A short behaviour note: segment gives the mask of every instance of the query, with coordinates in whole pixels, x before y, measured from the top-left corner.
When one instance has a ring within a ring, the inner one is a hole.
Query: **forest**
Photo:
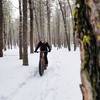
[[[28,46],[30,46],[30,53],[32,53],[34,52],[34,48],[37,43],[38,42],[42,39],[46,41],[51,45],[53,45],[59,48],[63,47],[61,46],[68,47],[69,52],[71,49],[70,45],[73,40],[72,41],[73,33],[73,25],[72,10],[74,7],[74,2],[70,1],[50,0],[31,0],[25,1],[19,0],[19,8],[14,8],[18,10],[19,10],[19,17],[15,19],[11,16],[13,16],[13,12],[12,10],[14,6],[11,2],[10,0],[4,0],[6,1],[2,1],[2,13],[1,13],[3,21],[2,29],[3,33],[0,40],[2,40],[3,44],[1,47],[0,45],[1,49],[3,45],[4,50],[6,50],[8,48],[12,48],[12,46],[19,46],[19,58],[22,59],[22,53],[23,51],[23,55],[26,60],[25,63],[23,60],[23,64],[25,65],[24,63],[28,64],[27,51]],[[24,48],[22,52],[22,47]],[[0,55],[3,56],[2,53]]]
[[[60,49],[65,48],[63,49],[67,48],[65,52],[72,52],[72,45],[75,52],[79,49],[80,59],[81,62],[80,67],[80,76],[81,82],[79,85],[83,98],[83,100],[100,100],[100,47],[100,1],[98,0],[17,0],[15,1],[19,4],[15,5],[13,0],[0,0],[0,57],[2,60],[5,56],[5,52],[9,50],[13,50],[13,48],[18,48],[18,59],[22,61],[21,64],[24,66],[29,66],[29,57],[28,59],[29,54],[33,54],[38,42],[42,40],[43,40],[47,41],[50,45],[52,51],[55,48]],[[3,100],[7,100],[5,99],[0,99]]]

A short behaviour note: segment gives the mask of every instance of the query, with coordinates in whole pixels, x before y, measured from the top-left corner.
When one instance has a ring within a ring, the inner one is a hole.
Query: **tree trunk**
[[[65,7],[64,10],[63,9],[62,4],[60,0],[58,0],[59,2],[60,8],[62,15],[64,24],[65,34],[68,47],[69,52],[71,50],[70,45],[70,43],[67,32],[67,26],[66,17],[66,13],[64,11],[65,11]]]
[[[75,22],[75,28],[74,28],[76,33],[78,33],[80,44],[81,60],[81,80],[82,84],[80,86],[82,92],[83,98],[83,100],[100,100],[100,19],[99,15],[100,9],[98,5],[97,7],[98,3],[100,6],[100,1],[95,1],[91,0],[87,1],[83,0],[79,2],[78,0],[76,2],[76,6],[77,4],[80,5],[75,8],[74,18]],[[96,4],[97,2],[97,6]]]
[[[3,0],[0,0],[0,57],[3,57],[3,6],[2,3],[3,5]]]
[[[47,26],[48,38],[48,42],[51,46],[51,40],[50,27],[50,1],[48,0],[46,1],[47,5]]]
[[[28,50],[27,37],[27,0],[23,0],[23,65],[28,65]]]
[[[42,35],[43,34],[42,31],[42,23],[43,25],[42,20],[42,0],[39,0],[39,20],[40,24],[39,22],[40,32],[40,37],[43,38]]]
[[[35,2],[33,0],[33,8],[35,16],[36,27],[37,29],[38,40],[40,41],[40,40],[39,27],[38,18],[35,5]]]
[[[6,52],[6,42],[7,38],[6,27],[6,22],[4,20],[3,24],[4,30],[3,28],[4,36],[4,43],[3,41],[4,45],[4,49]]]
[[[9,39],[10,47],[12,50],[12,31],[10,26],[9,33]]]
[[[33,53],[34,49],[33,51],[33,13],[32,0],[29,0],[29,4],[30,14],[30,53]]]
[[[22,59],[22,2],[23,1],[19,0],[19,16],[20,14],[19,23],[19,59]]]
[[[60,13],[58,9],[56,11],[57,15],[56,13],[56,28],[57,40],[58,48],[62,47],[61,46],[60,33]]]

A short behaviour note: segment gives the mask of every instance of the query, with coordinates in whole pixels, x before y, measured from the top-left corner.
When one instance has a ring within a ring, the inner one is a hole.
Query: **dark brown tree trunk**
[[[0,0],[0,57],[3,57],[3,0]]]
[[[27,37],[27,0],[23,0],[23,65],[28,65],[28,50]]]
[[[7,38],[6,27],[6,22],[4,20],[3,24],[4,22],[3,27],[4,25],[3,33],[4,31],[4,43],[3,41],[4,45],[4,50],[6,50],[6,42]]]
[[[22,0],[19,0],[19,17],[20,15],[19,22],[19,59],[20,59],[24,58],[22,56]]]
[[[45,1],[47,2],[47,27],[48,37],[48,41],[51,46],[51,40],[50,27],[50,19],[51,21],[50,16],[50,1],[49,0]]]
[[[82,0],[79,2],[77,2],[78,0],[76,2],[76,6],[78,4],[79,6],[75,8],[74,21],[75,19],[75,28],[74,28],[76,33],[78,33],[78,35],[80,43],[81,62],[81,80],[82,84],[80,86],[82,92],[83,98],[83,100],[100,100],[100,19],[98,11],[99,13],[100,11],[100,6],[98,6],[98,4],[100,5],[100,1],[98,0],[96,1],[92,0],[88,1]],[[97,4],[96,3],[97,1]]]
[[[11,30],[11,20],[9,18],[9,24],[8,22],[9,27],[7,37],[7,41],[8,49],[11,49],[12,48],[11,44],[12,46],[12,42],[11,37],[12,39]]]
[[[43,25],[42,20],[42,0],[39,0],[39,18],[40,24],[39,22],[40,32],[40,36],[42,39],[42,23]]]
[[[9,37],[10,47],[12,50],[12,33],[11,28],[10,26],[9,33]]]
[[[29,4],[30,14],[30,53],[33,53],[34,49],[33,51],[33,13],[32,0],[29,0]]]

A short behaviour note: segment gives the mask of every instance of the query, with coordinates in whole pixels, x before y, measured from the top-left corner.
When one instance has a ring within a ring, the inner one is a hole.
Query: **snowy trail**
[[[70,52],[67,51],[67,49],[61,49],[57,50],[56,48],[53,48],[52,52],[48,54],[49,65],[47,70],[45,71],[43,76],[41,77],[39,76],[38,71],[38,66],[39,54],[29,54],[29,66],[22,66],[22,60],[21,62],[18,58],[18,49],[15,50],[15,49],[7,51],[5,53],[3,58],[0,58],[0,100],[82,100],[81,93],[79,86],[80,82],[80,57],[78,48],[76,52],[73,51],[73,50]]]

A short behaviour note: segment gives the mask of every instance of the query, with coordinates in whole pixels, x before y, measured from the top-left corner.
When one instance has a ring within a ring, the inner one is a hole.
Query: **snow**
[[[18,48],[10,50],[5,51],[4,53],[4,57],[2,58],[0,58],[0,100],[82,100],[82,97],[79,85],[81,83],[80,78],[80,56],[79,47],[74,53],[73,49],[70,53],[66,48],[58,49],[53,47],[52,51],[48,54],[48,58],[49,62],[48,69],[45,71],[43,77],[39,76],[38,70],[39,54],[39,53],[29,54],[28,59],[29,57],[29,66],[23,66],[22,64],[22,60],[19,60],[18,49]]]

